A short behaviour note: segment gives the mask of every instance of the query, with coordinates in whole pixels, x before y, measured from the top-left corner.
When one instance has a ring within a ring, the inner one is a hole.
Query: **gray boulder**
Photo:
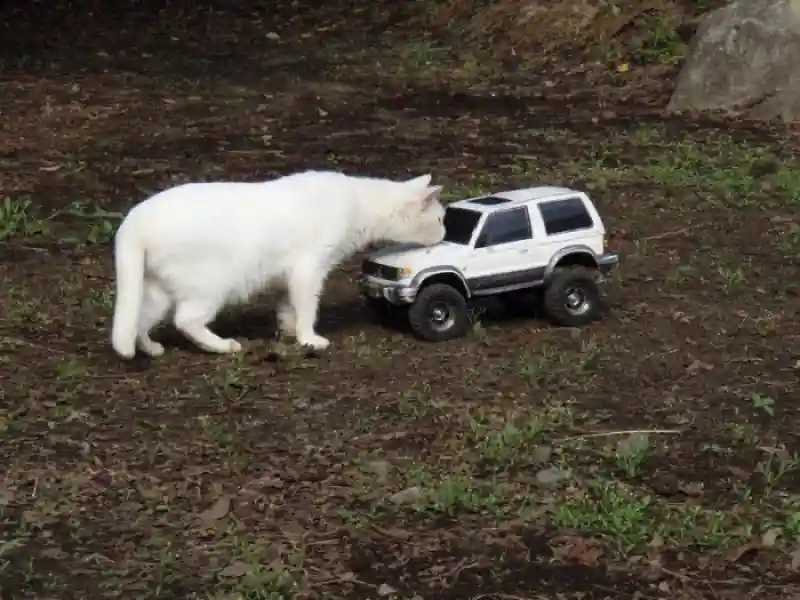
[[[705,16],[690,45],[687,59],[678,78],[677,86],[666,108],[670,111],[724,110],[740,112],[747,118],[762,120],[780,118],[786,121],[800,121],[800,0],[738,0]]]

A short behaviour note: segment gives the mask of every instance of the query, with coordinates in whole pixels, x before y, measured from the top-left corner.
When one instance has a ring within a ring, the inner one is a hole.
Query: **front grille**
[[[392,281],[396,281],[398,277],[398,268],[381,264],[371,260],[364,260],[362,264],[362,272],[367,275]]]

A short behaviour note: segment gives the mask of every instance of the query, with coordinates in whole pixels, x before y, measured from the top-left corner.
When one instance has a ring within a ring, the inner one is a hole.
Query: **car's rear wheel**
[[[470,326],[470,318],[469,309],[465,298],[458,290],[447,284],[431,284],[420,291],[409,310],[408,319],[413,332],[419,337],[427,341],[436,342],[458,338],[466,334]]]
[[[571,268],[557,269],[552,276],[544,293],[543,305],[545,312],[551,321],[558,325],[569,327],[581,327],[599,318],[602,309],[600,292],[595,272],[583,267],[573,267]]]

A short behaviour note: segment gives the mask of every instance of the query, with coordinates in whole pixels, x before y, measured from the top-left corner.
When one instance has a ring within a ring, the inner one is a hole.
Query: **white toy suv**
[[[598,318],[602,309],[598,280],[618,264],[618,256],[605,250],[605,228],[595,206],[586,193],[563,187],[538,186],[465,199],[447,205],[444,222],[446,230],[444,241],[434,246],[393,245],[371,253],[363,263],[359,286],[369,305],[383,317],[401,313],[417,336],[428,341],[443,341],[464,335],[470,327],[470,300],[500,294],[509,301],[531,303],[539,299],[546,315],[558,325],[580,327]]]

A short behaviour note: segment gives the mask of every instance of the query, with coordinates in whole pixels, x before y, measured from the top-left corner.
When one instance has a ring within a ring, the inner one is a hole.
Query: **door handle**
[[[520,252],[518,253],[523,254],[527,254],[529,251],[529,249],[523,249],[518,251]]]

